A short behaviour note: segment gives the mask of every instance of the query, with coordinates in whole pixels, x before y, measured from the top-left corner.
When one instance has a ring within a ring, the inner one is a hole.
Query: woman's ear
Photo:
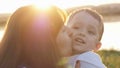
[[[102,44],[103,43],[99,42],[96,44],[96,48],[93,50],[95,51],[99,50],[102,45]]]

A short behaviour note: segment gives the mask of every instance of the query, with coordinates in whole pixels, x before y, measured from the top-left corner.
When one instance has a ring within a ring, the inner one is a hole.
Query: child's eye
[[[95,35],[95,32],[93,31],[88,31],[89,34]]]

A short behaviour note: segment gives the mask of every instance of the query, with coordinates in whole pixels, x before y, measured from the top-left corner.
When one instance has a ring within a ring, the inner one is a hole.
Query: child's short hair
[[[101,14],[100,14],[96,11],[92,9],[88,8],[81,8],[83,9],[78,9],[72,12],[69,16],[67,20],[67,22],[71,20],[74,16],[76,14],[80,12],[84,12],[82,11],[86,12],[91,15],[96,19],[99,21],[100,29],[100,33],[99,31],[100,36],[99,37],[99,42],[101,40],[104,30],[103,18],[102,18]]]

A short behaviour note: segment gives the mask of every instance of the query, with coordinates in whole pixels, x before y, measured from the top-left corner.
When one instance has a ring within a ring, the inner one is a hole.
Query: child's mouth
[[[81,38],[75,38],[74,40],[78,45],[79,43],[82,44],[80,43],[85,44],[85,41]]]

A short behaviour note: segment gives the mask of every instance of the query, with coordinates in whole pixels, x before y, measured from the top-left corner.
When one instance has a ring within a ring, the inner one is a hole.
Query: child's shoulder
[[[102,62],[100,57],[97,53],[90,51],[80,54],[75,55],[70,57],[70,59],[69,63],[74,64],[76,64],[74,63],[78,60],[80,60],[80,62],[82,66],[87,66],[85,65],[90,66],[88,65],[92,66],[93,67],[92,68],[94,67],[93,66],[97,66],[97,68],[100,67],[101,68],[105,68],[105,66]]]
[[[89,59],[94,59],[92,58],[100,59],[100,57],[97,53],[90,51],[84,53],[77,55],[76,55],[78,60],[79,58],[81,60],[86,58]]]
[[[77,56],[76,60],[81,60],[79,61],[84,62],[95,65],[96,66],[103,66],[104,68],[104,65],[101,60],[100,56],[96,53],[91,51],[87,52],[81,54]]]

